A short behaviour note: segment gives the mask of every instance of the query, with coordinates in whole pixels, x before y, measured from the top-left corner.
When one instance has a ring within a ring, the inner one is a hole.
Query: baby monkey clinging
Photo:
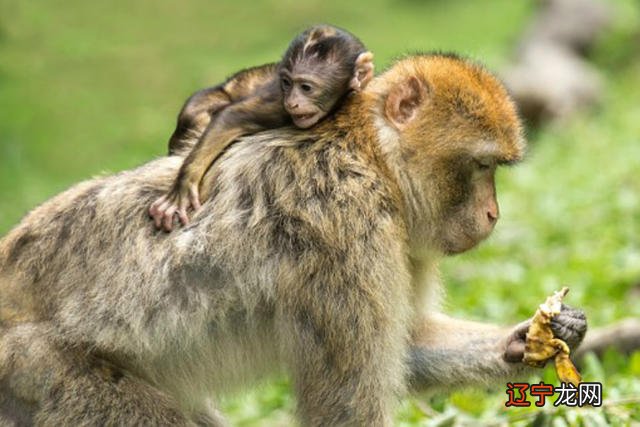
[[[182,150],[189,138],[199,134],[206,125],[205,131],[185,159],[170,191],[152,204],[149,211],[155,222],[156,227],[170,231],[173,226],[173,218],[176,213],[183,224],[188,223],[187,208],[199,209],[202,178],[210,166],[223,151],[239,137],[292,123],[299,128],[309,128],[334,110],[348,93],[362,90],[373,76],[373,56],[355,36],[344,30],[331,26],[322,25],[310,28],[292,40],[280,63],[267,64],[238,72],[221,85],[201,90],[190,97],[180,112],[177,127],[170,141],[170,153]]]

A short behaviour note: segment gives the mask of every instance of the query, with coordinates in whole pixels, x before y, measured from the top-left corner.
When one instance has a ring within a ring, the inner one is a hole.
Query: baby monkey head
[[[284,107],[298,128],[308,128],[314,125],[333,110],[348,92],[362,90],[373,76],[373,54],[367,50],[360,40],[347,31],[331,26],[324,25],[312,27],[296,37],[289,46],[280,64],[280,82],[283,93]]]

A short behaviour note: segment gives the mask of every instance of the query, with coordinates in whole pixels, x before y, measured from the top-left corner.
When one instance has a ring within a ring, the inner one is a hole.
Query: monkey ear
[[[363,89],[373,77],[374,68],[373,59],[373,54],[368,51],[360,54],[356,59],[354,69],[354,73],[349,85],[350,88],[355,91],[359,91]]]
[[[402,130],[414,118],[419,107],[422,103],[427,94],[426,86],[417,78],[412,76],[391,88],[385,103],[385,116],[397,129]]]

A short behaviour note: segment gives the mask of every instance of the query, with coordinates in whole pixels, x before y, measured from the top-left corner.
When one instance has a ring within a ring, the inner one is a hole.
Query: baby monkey
[[[187,209],[199,210],[202,178],[213,162],[239,137],[291,124],[303,129],[310,128],[338,107],[343,99],[351,92],[363,89],[373,76],[373,56],[355,36],[344,30],[331,26],[322,25],[310,28],[292,40],[280,63],[269,64],[241,71],[220,85],[199,91],[188,99],[179,116],[177,127],[170,141],[170,154],[185,149],[185,141],[197,134],[206,125],[206,130],[184,160],[171,190],[152,204],[149,210],[157,228],[172,231],[174,213],[184,225],[188,223]]]

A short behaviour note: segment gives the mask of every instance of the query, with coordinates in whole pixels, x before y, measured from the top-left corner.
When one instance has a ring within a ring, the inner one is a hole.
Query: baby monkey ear
[[[363,89],[373,77],[374,66],[373,61],[373,54],[368,51],[360,54],[356,59],[354,69],[354,73],[349,85],[350,88],[355,91],[359,91]]]
[[[419,108],[426,101],[427,93],[427,88],[425,83],[415,77],[410,77],[394,85],[390,90],[386,100],[384,113],[386,117],[397,129],[402,130],[414,119]]]

